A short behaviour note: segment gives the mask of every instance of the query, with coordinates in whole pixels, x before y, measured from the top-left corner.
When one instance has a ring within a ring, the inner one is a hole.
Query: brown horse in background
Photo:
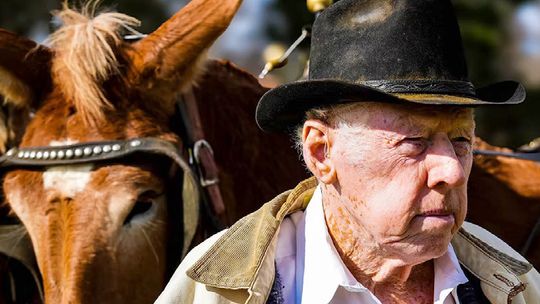
[[[540,268],[540,231],[538,226],[540,222],[540,163],[502,156],[475,155],[468,187],[468,211],[467,220],[477,224],[497,235],[516,250],[522,253],[536,268]],[[482,150],[512,152],[511,149],[495,147],[488,144],[477,138],[475,148]]]

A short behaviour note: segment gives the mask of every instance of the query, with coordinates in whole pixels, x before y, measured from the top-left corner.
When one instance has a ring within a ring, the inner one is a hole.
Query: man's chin
[[[412,259],[419,259],[423,262],[429,260],[438,258],[442,256],[447,252],[451,239],[450,237],[441,237],[437,238],[431,238],[427,239],[425,243],[421,244],[418,244],[416,248],[410,253],[414,258]]]
[[[406,261],[407,264],[419,264],[432,259],[438,258],[446,253],[453,236],[450,229],[446,229],[443,231],[436,231],[438,232],[430,231],[429,233],[423,232],[410,236],[400,241],[395,241],[388,245],[386,251],[392,256],[401,260]]]

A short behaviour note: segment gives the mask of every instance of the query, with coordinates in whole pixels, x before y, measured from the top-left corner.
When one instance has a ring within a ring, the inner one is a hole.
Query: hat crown
[[[330,79],[341,80],[353,83],[362,83],[375,80],[435,80],[468,81],[467,70],[458,23],[449,0],[341,0],[323,12],[317,19],[313,27],[309,79]]]

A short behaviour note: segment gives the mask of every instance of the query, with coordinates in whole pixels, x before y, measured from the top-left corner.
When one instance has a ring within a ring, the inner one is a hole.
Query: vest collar
[[[230,289],[244,289],[251,291],[258,285],[257,280],[262,273],[271,272],[270,287],[274,277],[274,258],[275,250],[271,250],[277,238],[280,225],[286,215],[305,209],[317,185],[317,180],[313,177],[302,182],[293,190],[282,193],[253,213],[243,218],[236,223],[187,271],[187,275],[194,280],[211,287]],[[264,269],[263,264],[269,264],[271,270]]]

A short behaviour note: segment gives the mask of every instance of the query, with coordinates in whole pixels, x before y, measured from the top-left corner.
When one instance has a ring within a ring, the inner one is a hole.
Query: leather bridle
[[[41,147],[13,148],[0,157],[0,170],[4,171],[19,168],[41,168],[53,166],[72,165],[103,162],[108,161],[119,161],[135,154],[144,154],[165,156],[172,160],[183,172],[183,189],[182,193],[184,225],[182,256],[186,254],[195,233],[199,215],[200,190],[194,173],[189,164],[183,158],[180,150],[174,143],[157,138],[136,138],[127,140],[89,142],[70,145]]]

